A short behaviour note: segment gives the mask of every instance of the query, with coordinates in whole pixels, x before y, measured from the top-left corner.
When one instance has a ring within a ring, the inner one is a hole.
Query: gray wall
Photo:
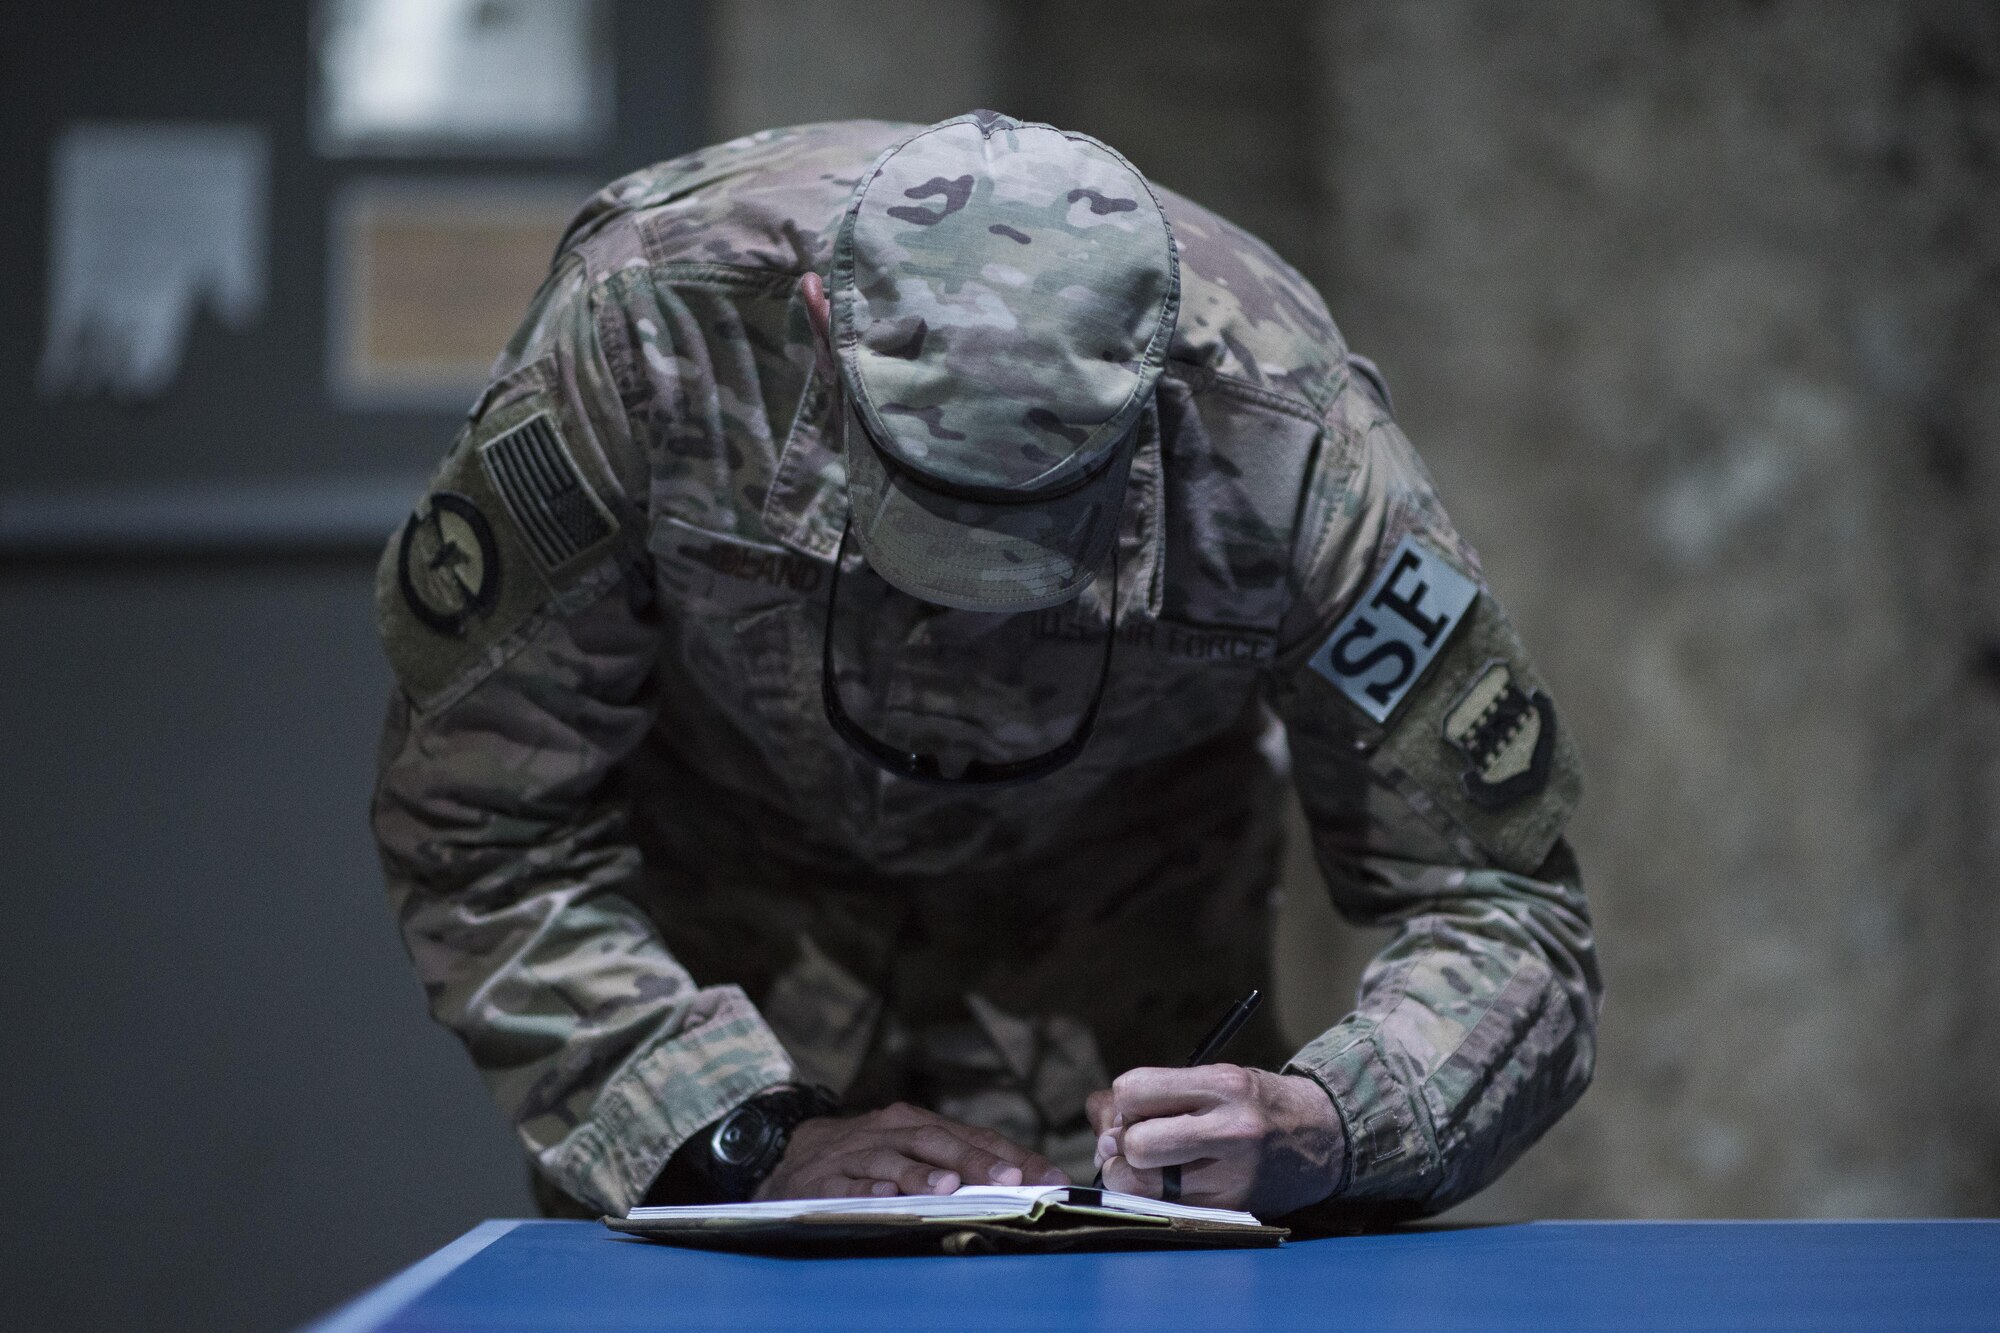
[[[1574,829],[1600,922],[1609,991],[1597,1089],[1478,1209],[1617,1215],[1920,1215],[2000,1208],[2000,1044],[1995,1043],[1996,726],[1994,537],[2000,534],[1993,374],[2000,250],[2000,11],[1982,3],[1516,5],[1462,3],[1343,7],[1322,13],[1331,296],[1349,335],[1386,364],[1408,427],[1550,676],[1588,762],[1589,796]]]
[[[296,1323],[488,1217],[527,1209],[518,1155],[453,1040],[430,1027],[385,906],[364,822],[375,728],[389,680],[372,640],[366,562],[338,559],[284,564],[14,569],[0,576],[0,735],[5,737],[9,965],[4,972],[6,1068],[13,1083],[4,1142],[8,1226],[0,1322],[15,1328],[271,1328]]]
[[[674,59],[706,59],[708,134],[852,113],[930,119],[982,103],[1103,134],[1151,174],[1260,230],[1321,285],[1352,341],[1384,362],[1406,424],[1546,671],[1589,762],[1590,793],[1575,830],[1599,915],[1610,988],[1598,1087],[1471,1216],[1991,1213],[2000,1199],[1995,872],[2000,869],[2000,582],[1996,582],[1996,155],[2000,42],[1985,4],[1290,3],[715,0],[704,31],[674,5],[623,5],[628,93],[620,140],[599,175],[697,143],[696,86],[653,74]],[[10,777],[0,836],[9,898],[7,1214],[0,1323],[24,1327],[270,1328],[297,1321],[484,1217],[528,1207],[509,1139],[454,1043],[429,1027],[382,900],[362,818],[384,674],[368,628],[368,558],[358,553],[252,560],[7,561],[0,573],[0,756]],[[16,422],[29,410],[47,135],[68,114],[251,115],[278,130],[281,238],[306,255],[272,293],[276,365],[317,366],[324,171],[304,157],[303,14],[249,3],[187,22],[104,2],[72,8],[31,64],[10,44],[3,177],[15,196],[0,257],[23,300],[0,362],[0,400]],[[205,430],[280,419],[250,380],[241,416],[229,395],[131,415],[95,407],[10,435],[4,479],[44,476],[23,448],[118,459],[139,434],[200,459]],[[1339,927],[1295,847],[1280,947],[1283,1017],[1301,1035],[1339,1014],[1370,941]],[[423,467],[451,423],[327,415],[313,439],[356,438],[371,464]],[[228,389],[234,345],[206,329],[191,348],[188,393]],[[196,75],[226,52],[270,62],[257,103],[217,105],[244,81]],[[291,385],[281,403],[322,414],[315,385]],[[138,50],[117,79],[97,47]]]

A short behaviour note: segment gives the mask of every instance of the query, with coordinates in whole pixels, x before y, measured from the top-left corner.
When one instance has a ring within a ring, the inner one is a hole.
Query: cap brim
[[[1134,450],[1129,440],[1117,449],[1096,478],[1061,497],[1010,504],[966,500],[926,489],[904,470],[890,471],[859,422],[848,420],[846,457],[851,536],[873,570],[896,588],[922,600],[962,610],[1007,613],[1048,608],[1073,599],[1091,582],[1116,535]]]

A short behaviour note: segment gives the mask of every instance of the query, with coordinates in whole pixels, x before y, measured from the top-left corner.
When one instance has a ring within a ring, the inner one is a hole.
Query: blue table
[[[1480,1329],[2000,1329],[2000,1222],[1546,1223],[1431,1229],[1300,1242],[1265,1251],[819,1260],[777,1259],[670,1248],[616,1236],[593,1222],[494,1221],[479,1228],[311,1327],[309,1333],[409,1330],[866,1329]]]

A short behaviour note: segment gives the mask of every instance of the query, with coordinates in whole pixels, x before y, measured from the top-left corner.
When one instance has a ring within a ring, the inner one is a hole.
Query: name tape
[[[765,584],[802,593],[816,592],[827,574],[828,566],[788,551],[773,550],[711,536],[703,543],[684,542],[677,547],[677,554],[726,578]]]
[[[1147,650],[1186,660],[1231,664],[1264,663],[1275,657],[1275,635],[1258,631],[1206,627],[1134,618],[1118,626],[1118,646]],[[1087,625],[1078,618],[1072,605],[1035,613],[1034,630],[1036,638],[1102,643],[1105,631],[1102,625]]]
[[[1308,663],[1376,723],[1387,722],[1466,616],[1479,591],[1474,582],[1411,536],[1404,536],[1363,598],[1311,657]]]

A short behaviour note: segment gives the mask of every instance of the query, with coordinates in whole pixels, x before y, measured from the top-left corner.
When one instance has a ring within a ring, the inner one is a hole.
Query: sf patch
[[[1468,799],[1485,810],[1499,810],[1539,791],[1547,782],[1557,734],[1553,705],[1540,689],[1524,690],[1505,661],[1490,661],[1442,719],[1442,738],[1465,758],[1460,784]]]
[[[439,634],[462,638],[470,621],[490,613],[499,600],[502,572],[499,548],[492,526],[471,498],[453,491],[436,491],[426,498],[403,528],[397,558],[397,579],[402,598],[418,621]]]
[[[1398,544],[1375,581],[1358,604],[1311,657],[1308,664],[1378,725],[1394,714],[1454,634],[1478,595],[1476,583],[1408,534]]]

